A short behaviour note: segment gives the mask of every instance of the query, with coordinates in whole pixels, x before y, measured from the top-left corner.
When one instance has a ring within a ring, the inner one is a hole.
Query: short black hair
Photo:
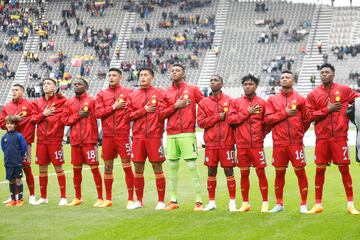
[[[49,77],[48,77],[44,79],[43,78],[43,82],[48,81],[46,80],[52,81],[55,85],[56,87],[57,83],[57,80]]]
[[[177,66],[181,68],[182,68],[182,69],[185,73],[185,67],[183,65],[176,63],[171,66],[173,67]]]
[[[320,70],[322,70],[324,68],[330,68],[331,69],[333,73],[335,73],[335,69],[334,66],[329,63],[325,63],[320,66]]]
[[[289,70],[284,70],[284,72],[283,70],[281,74],[287,74],[285,73],[290,74],[294,76],[293,72],[292,72]]]
[[[222,83],[223,83],[223,79],[220,75],[216,74],[212,75],[214,78],[214,76],[218,77],[221,82]]]
[[[153,69],[146,67],[141,68],[138,72],[138,76],[140,76],[141,71],[148,71],[154,78],[154,73]]]
[[[247,81],[253,81],[256,85],[257,87],[258,85],[260,80],[258,78],[251,74],[249,74],[245,76],[241,79],[241,83],[244,84],[246,80]]]
[[[108,72],[112,71],[116,71],[117,72],[121,75],[122,75],[122,72],[119,68],[113,67],[109,69]]]
[[[20,87],[24,92],[25,90],[25,89],[23,85],[17,83],[12,86],[14,87]]]

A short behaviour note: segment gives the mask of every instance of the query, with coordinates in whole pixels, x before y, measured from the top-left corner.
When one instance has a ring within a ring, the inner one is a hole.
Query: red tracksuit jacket
[[[72,146],[80,146],[93,145],[97,144],[98,138],[98,131],[97,122],[95,114],[95,98],[86,92],[81,95],[73,97],[67,101],[67,106],[64,111],[63,118],[64,124],[71,127],[70,136],[70,142]],[[88,111],[90,115],[85,118],[80,118],[79,110]]]
[[[323,85],[318,86],[309,93],[307,97],[306,102],[307,117],[309,122],[315,121],[315,132],[317,140],[322,139],[326,139],[332,137],[347,137],[348,126],[349,124],[349,120],[346,114],[347,109],[349,104],[353,102],[355,98],[360,96],[356,93],[348,86],[335,83],[331,83],[330,89],[326,89]],[[335,112],[329,113],[327,106],[329,101],[335,103],[338,99],[342,104],[342,108],[339,112]]]
[[[276,96],[272,96],[268,99],[266,108],[265,117],[265,124],[272,128],[272,134],[273,142],[274,146],[303,145],[303,138],[304,134],[307,130],[311,124],[306,120],[305,99],[299,94],[293,90],[291,92],[285,93],[281,91]],[[293,105],[296,105],[297,115],[289,117],[286,112],[285,108],[289,108]]]
[[[33,124],[37,124],[37,129],[36,133],[37,137],[37,142],[42,144],[46,144],[61,143],[63,138],[64,130],[64,124],[62,118],[64,108],[66,104],[66,98],[61,94],[55,94],[47,100],[43,97],[34,100],[33,104],[34,106],[31,121]],[[55,106],[56,109],[54,113],[46,117],[42,114],[47,105],[48,107]]]
[[[134,121],[132,129],[133,138],[162,138],[164,130],[164,111],[167,107],[167,103],[166,101],[165,94],[152,86],[145,89],[140,89],[135,91],[131,93],[128,99],[128,103],[126,107],[126,112],[129,121]],[[145,109],[145,105],[156,105],[156,112],[152,113],[147,113]]]
[[[223,147],[228,148],[234,146],[234,138],[233,129],[226,120],[221,122],[219,113],[228,112],[231,99],[230,97],[220,92],[218,96],[210,96],[201,100],[198,106],[198,115],[197,113],[199,127],[204,128],[204,139],[206,148],[211,149],[218,149]]]
[[[33,110],[33,106],[31,102],[28,100],[21,98],[17,100],[13,100],[2,108],[0,116],[0,125],[2,129],[6,129],[5,117],[9,115],[14,115],[20,113],[25,118],[23,121],[19,122],[17,127],[16,130],[20,132],[23,136],[28,144],[30,144],[34,142],[35,130],[35,126],[31,121],[31,115]]]
[[[171,87],[167,89],[166,93],[167,99],[169,106],[165,111],[165,116],[168,117],[167,127],[166,130],[168,135],[173,135],[182,133],[186,133],[195,132],[196,116],[196,106],[204,97],[202,93],[198,87],[192,84],[188,84],[183,80],[178,87],[174,82]],[[186,99],[186,98],[191,101],[189,105],[184,108],[180,109],[174,109],[174,104],[179,98]]]
[[[101,119],[103,133],[103,137],[112,136],[117,136],[127,138],[129,138],[130,130],[130,123],[127,118],[125,111],[125,109],[114,110],[112,106],[117,99],[121,98],[125,101],[129,100],[128,99],[129,95],[132,91],[131,89],[127,88],[118,85],[114,88],[110,87],[103,90],[96,95],[96,117]]]
[[[265,136],[268,132],[265,127],[264,121],[264,117],[266,106],[266,101],[259,97],[255,96],[250,99],[245,96],[238,98],[233,100],[230,104],[230,108],[227,119],[230,124],[235,126],[235,130],[236,148],[262,148]],[[247,107],[257,105],[261,106],[261,110],[259,113],[250,115]]]

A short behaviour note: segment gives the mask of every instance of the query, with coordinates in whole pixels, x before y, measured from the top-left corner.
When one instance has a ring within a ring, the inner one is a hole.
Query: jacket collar
[[[285,92],[281,90],[279,93],[284,96],[288,96],[293,94],[294,93],[294,89],[292,89],[292,90],[286,93]]]
[[[330,88],[328,89],[334,89],[336,84],[333,82],[330,84]],[[321,83],[320,88],[321,88],[325,90],[329,90],[322,84]]]
[[[181,88],[187,85],[185,81],[183,80],[182,80],[179,85],[179,88]],[[176,85],[173,81],[172,86],[172,87],[177,88],[178,88],[177,83]]]
[[[213,100],[215,100],[217,97],[218,100],[222,100],[224,96],[223,92],[220,90],[218,95],[217,96],[213,96],[212,91],[209,95],[209,98]]]
[[[12,99],[12,102],[16,104],[20,104],[25,100],[22,98],[18,98],[20,99]]]
[[[74,96],[81,101],[82,100],[89,96],[89,94],[87,91],[85,92],[79,96]]]

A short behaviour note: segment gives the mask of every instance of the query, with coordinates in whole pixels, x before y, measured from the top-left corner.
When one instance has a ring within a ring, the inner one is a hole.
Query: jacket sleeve
[[[266,102],[264,102],[262,106],[263,115],[262,122],[263,133],[264,135],[263,137],[265,138],[268,133],[270,133],[272,129],[271,126],[270,126],[266,124],[265,123],[264,119],[266,111]]]
[[[304,132],[306,132],[309,128],[311,124],[312,123],[308,120],[307,116],[306,109],[305,105],[306,103],[305,99],[302,99],[301,117],[304,128]]]
[[[6,116],[6,112],[5,107],[3,107],[0,114],[0,125],[1,129],[5,130],[6,128],[5,120]]]
[[[232,100],[230,103],[229,112],[227,115],[227,120],[229,124],[233,125],[240,124],[246,121],[250,116],[249,112],[248,111],[244,111],[238,110],[236,102],[236,100]]]
[[[360,97],[360,94],[355,92],[356,91],[354,91],[349,87],[348,86],[346,95],[347,97],[347,102],[351,104],[352,103],[354,102],[355,98]]]
[[[347,115],[350,120],[354,125],[355,123],[355,102],[349,106],[346,112]]]
[[[135,109],[133,105],[133,101],[132,97],[129,97],[128,101],[125,108],[126,115],[129,122],[132,121],[134,121],[141,118],[147,114],[147,110],[146,112],[145,107],[142,107],[138,109]]]
[[[1,139],[1,148],[4,153],[5,151],[5,145],[4,138],[5,134]]]
[[[313,121],[319,121],[327,117],[329,113],[327,106],[318,110],[315,109],[316,105],[317,105],[311,93],[310,96],[309,94],[306,100],[305,109],[305,111],[307,120],[310,124]]]
[[[194,94],[196,103],[199,104],[202,99],[204,99],[204,96],[199,87],[195,86],[194,87]]]
[[[43,114],[43,109],[41,109],[39,108],[39,104],[37,102],[33,102],[33,108],[31,116],[31,122],[34,124],[38,124],[44,120],[45,118],[45,116]]]
[[[96,118],[100,118],[101,119],[109,116],[115,111],[112,106],[104,106],[103,98],[102,93],[100,93],[96,95],[96,110],[95,112]]]
[[[68,126],[72,126],[76,124],[81,118],[79,112],[77,112],[73,113],[69,105],[69,102],[68,102],[65,107],[63,113],[63,117],[62,117],[64,125]]]
[[[207,116],[205,110],[204,102],[200,102],[200,103],[198,106],[197,120],[198,122],[199,127],[205,129],[212,127],[218,122],[220,121],[220,114],[214,114],[210,116]]]
[[[265,116],[264,115],[264,120],[265,124],[269,127],[271,127],[280,122],[286,119],[288,115],[287,114],[285,109],[284,109],[280,111],[276,110],[272,102],[272,98],[269,98],[267,102]]]
[[[165,94],[162,92],[160,92],[159,96],[162,96],[159,99],[157,109],[158,107],[157,111],[158,115],[160,119],[160,120],[164,121],[166,118],[166,111],[168,107],[168,105]]]
[[[27,152],[27,144],[23,136],[19,133],[18,133],[17,137],[21,144],[21,156],[25,156]]]

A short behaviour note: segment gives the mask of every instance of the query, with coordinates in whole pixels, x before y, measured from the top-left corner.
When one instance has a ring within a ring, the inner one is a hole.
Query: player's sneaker
[[[24,202],[23,204],[23,200],[17,200],[16,203],[15,207],[16,206],[23,206]]]
[[[14,206],[16,206],[17,202],[16,200],[12,200],[6,204],[7,207]]]
[[[209,211],[214,210],[216,209],[216,205],[215,201],[211,200],[210,200],[208,204],[204,207],[202,211]]]
[[[251,210],[251,207],[249,203],[245,202],[243,202],[242,205],[238,211],[241,212],[246,212]]]
[[[269,207],[268,202],[263,202],[261,207],[261,211],[262,213],[266,213],[269,212]]]
[[[34,195],[30,195],[32,196],[29,196],[29,204],[31,205],[35,205],[36,201],[36,199]]]
[[[81,199],[76,198],[74,199],[73,199],[71,203],[65,205],[68,206],[75,206],[79,205],[84,201]]]
[[[357,209],[356,211],[356,209],[353,205],[349,205],[347,209],[348,213],[356,215],[359,215],[360,213]]]
[[[196,202],[194,207],[193,210],[194,211],[202,211],[203,209],[203,203],[201,202]]]
[[[134,203],[134,201],[130,200],[128,200],[127,205],[127,209],[130,209]]]
[[[59,206],[66,206],[68,203],[66,198],[60,198],[58,205]]]
[[[102,199],[97,199],[96,203],[92,206],[96,207],[100,207],[100,205],[105,201]]]
[[[300,208],[300,213],[304,213],[303,214],[308,212],[307,206],[305,205],[301,205]]]
[[[306,213],[310,214],[314,214],[321,213],[323,210],[323,208],[321,204],[315,204],[313,208],[309,211]]]
[[[132,204],[134,205],[132,205],[127,209],[132,210],[142,208],[143,208],[143,206],[142,202],[138,201],[136,201]]]
[[[179,204],[176,202],[174,202],[170,201],[167,205],[167,206],[164,210],[168,211],[178,209],[179,208]]]
[[[164,207],[166,207],[164,202],[158,202],[155,208],[155,210],[162,210],[166,208]]]
[[[48,203],[48,199],[46,198],[41,198],[37,200],[34,204],[35,205],[47,204]]]
[[[98,207],[102,208],[111,207],[112,205],[112,201],[110,200],[106,200]]]
[[[270,210],[270,213],[276,213],[280,212],[284,210],[284,206],[280,204],[276,204],[274,208]]]
[[[232,198],[229,202],[228,208],[230,212],[236,212],[237,211],[236,204],[235,200],[233,199]]]
[[[2,202],[4,204],[10,203],[12,200],[10,196],[8,199]]]

